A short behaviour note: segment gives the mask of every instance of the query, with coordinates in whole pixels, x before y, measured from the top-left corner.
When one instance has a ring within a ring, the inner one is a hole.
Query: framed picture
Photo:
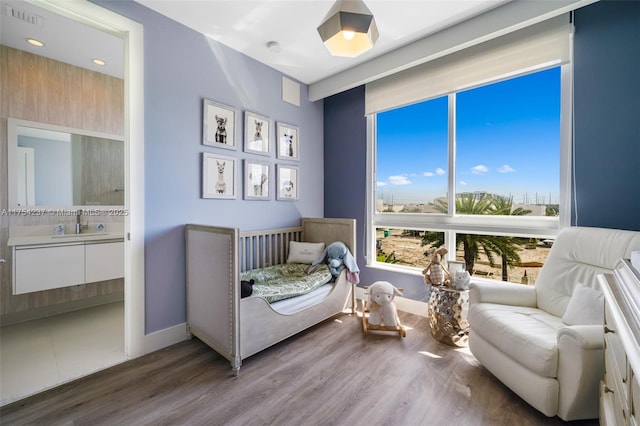
[[[270,185],[270,165],[269,163],[257,161],[249,159],[244,159],[244,200],[270,200],[270,194],[269,189]]]
[[[285,165],[277,165],[277,200],[298,200],[299,196],[299,173],[298,168]]]
[[[205,99],[203,105],[203,144],[205,145],[234,150],[236,149],[235,126],[235,109],[228,106]]]
[[[299,132],[296,126],[278,122],[277,125],[277,158],[285,160],[299,160]]]
[[[270,120],[267,118],[245,110],[244,146],[244,151],[246,152],[264,155],[270,155]]]
[[[209,153],[202,153],[202,174],[203,178],[202,187],[202,198],[236,199],[236,159],[232,157],[228,157]]]

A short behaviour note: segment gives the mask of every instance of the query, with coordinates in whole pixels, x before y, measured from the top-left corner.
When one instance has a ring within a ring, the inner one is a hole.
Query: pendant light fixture
[[[374,17],[362,0],[337,0],[334,5],[325,18],[323,22],[317,29],[325,45],[332,55],[344,57],[355,57],[370,49],[375,43],[378,37],[378,32]]]

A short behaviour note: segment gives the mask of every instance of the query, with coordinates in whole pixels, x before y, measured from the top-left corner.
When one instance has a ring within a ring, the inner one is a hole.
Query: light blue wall
[[[628,1],[601,1],[576,11],[576,28],[574,61],[575,73],[575,111],[576,147],[575,166],[579,214],[578,225],[640,230],[640,167],[640,50],[640,2]],[[357,218],[359,224],[364,224],[366,180],[366,128],[364,120],[364,88],[357,88],[325,99],[325,158],[338,153],[352,160],[349,167],[337,168],[327,161],[325,165],[325,212],[327,216],[338,217],[351,215]],[[405,297],[426,301],[428,290],[421,277],[365,267],[360,275],[362,285],[378,280],[387,280],[405,289]],[[358,263],[364,267],[363,225],[358,227]],[[347,182],[349,191],[338,191],[341,182]]]
[[[301,107],[281,101],[281,73],[214,41],[139,4],[131,1],[96,1],[101,5],[144,25],[145,133],[145,318],[146,334],[185,322],[185,273],[184,224],[197,223],[236,227],[245,230],[297,225],[301,216],[323,217],[323,102],[308,102],[307,87],[301,84]],[[275,201],[275,166],[271,171],[271,201],[243,201],[242,196],[242,177],[238,174],[237,200],[201,199],[201,152],[209,152],[232,157],[265,160],[275,165],[280,163],[273,153],[270,158],[242,153],[243,113],[246,109],[272,119],[271,138],[275,137],[275,121],[298,125],[300,140],[300,163],[291,163],[300,167],[299,187],[301,196],[298,202]],[[236,130],[238,150],[232,151],[202,145],[202,105],[203,97],[237,108]]]

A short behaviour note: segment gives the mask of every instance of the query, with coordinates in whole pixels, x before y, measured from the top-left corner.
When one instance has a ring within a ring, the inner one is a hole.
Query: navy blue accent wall
[[[577,214],[573,221],[576,225],[626,229],[640,231],[640,2],[630,1],[601,1],[576,11],[575,16],[574,68],[575,94],[575,163]]]
[[[366,119],[364,113],[364,86],[362,86],[325,99],[325,123],[324,130],[325,142],[324,146],[325,168],[324,184],[325,188],[325,203],[324,212],[326,217],[334,217],[357,218],[358,235],[364,235],[364,208],[366,200],[365,180],[366,154]],[[364,253],[359,243],[357,251],[361,257]]]
[[[576,140],[575,167],[577,187],[578,225],[640,230],[640,42],[640,2],[626,1],[602,1],[575,11],[575,118]],[[358,262],[361,267],[361,284],[367,285],[377,280],[386,280],[405,288],[405,296],[417,300],[427,300],[428,290],[420,276],[365,268],[364,232],[366,181],[366,123],[364,119],[364,88],[360,87],[325,99],[325,158],[335,158],[336,153],[347,153],[351,162],[348,167],[335,167],[332,161],[325,162],[325,215],[336,217],[356,217],[358,221]],[[350,190],[335,190],[337,184]]]

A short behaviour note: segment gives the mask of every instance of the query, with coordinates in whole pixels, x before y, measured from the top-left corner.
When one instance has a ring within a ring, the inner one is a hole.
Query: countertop
[[[105,232],[94,232],[88,231],[78,234],[68,233],[61,235],[54,235],[53,231],[54,225],[15,226],[10,228],[10,233],[7,246],[54,245],[76,243],[110,241],[108,240],[124,241],[123,223],[108,223]]]

